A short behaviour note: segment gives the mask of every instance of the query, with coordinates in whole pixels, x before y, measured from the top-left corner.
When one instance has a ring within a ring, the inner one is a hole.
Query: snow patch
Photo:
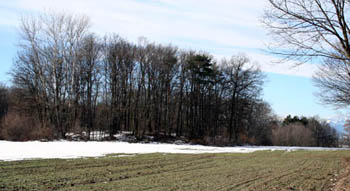
[[[100,157],[109,154],[120,154],[124,155],[133,154],[162,153],[196,154],[209,153],[251,153],[251,152],[267,150],[273,151],[278,150],[290,152],[291,151],[301,150],[318,151],[323,150],[328,151],[343,150],[345,149],[309,147],[279,147],[275,146],[271,147],[256,147],[252,146],[230,147],[218,147],[194,145],[159,144],[159,143],[144,144],[138,143],[114,142],[70,142],[66,141],[44,142],[35,141],[27,142],[18,142],[0,141],[0,160],[5,161],[10,161],[34,159],[50,159],[57,158],[64,159],[88,157]]]

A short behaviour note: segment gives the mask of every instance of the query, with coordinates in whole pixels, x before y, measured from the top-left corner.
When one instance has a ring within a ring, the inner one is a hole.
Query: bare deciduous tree
[[[12,74],[14,84],[18,87],[28,89],[32,98],[36,104],[35,108],[41,117],[42,124],[54,123],[57,135],[58,136],[64,137],[66,132],[75,125],[78,118],[77,111],[77,104],[79,97],[78,79],[80,74],[78,72],[79,68],[78,61],[82,58],[81,45],[89,27],[89,19],[85,17],[72,15],[64,13],[56,13],[52,14],[45,14],[35,17],[22,17],[20,30],[21,38],[20,44],[21,52],[19,50]]]
[[[222,64],[225,78],[228,86],[230,105],[229,130],[229,134],[231,141],[234,137],[237,142],[238,140],[239,127],[243,127],[240,121],[243,117],[238,115],[245,114],[238,108],[243,108],[249,105],[249,101],[248,103],[247,100],[253,100],[259,96],[261,91],[261,87],[263,83],[264,75],[260,71],[253,66],[249,66],[250,62],[246,56],[239,55],[241,56],[232,57],[232,59],[228,61],[224,60]]]
[[[8,112],[9,106],[9,94],[8,90],[5,86],[5,85],[0,84],[0,140],[2,136],[1,137],[2,121],[4,117],[5,117]]]
[[[271,52],[284,56],[287,58],[297,59],[300,61],[307,61],[313,58],[318,57],[346,60],[350,60],[350,44],[349,40],[350,30],[348,24],[348,10],[350,3],[346,0],[269,0],[270,7],[266,9],[263,21],[270,30],[276,44],[272,44],[270,47]]]
[[[346,107],[350,105],[350,67],[349,63],[341,60],[326,60],[319,68],[319,70],[314,77],[315,85],[319,88],[319,92],[317,93],[318,97],[322,100],[323,103],[331,105],[338,107]]]
[[[315,84],[319,87],[318,95],[323,103],[332,105],[338,107],[346,107],[350,105],[350,75],[349,71],[350,57],[350,40],[349,42],[350,29],[348,25],[349,21],[349,14],[350,2],[347,0],[269,0],[270,7],[265,12],[264,22],[269,29],[275,41],[269,48],[270,52],[280,55],[286,59],[297,60],[303,62],[315,60],[321,62],[318,73],[314,77]]]

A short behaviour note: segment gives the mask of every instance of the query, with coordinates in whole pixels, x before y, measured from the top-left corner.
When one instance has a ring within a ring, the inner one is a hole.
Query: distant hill
[[[345,119],[340,119],[342,120],[328,120],[327,123],[332,127],[336,129],[338,133],[344,133],[344,125],[346,121]]]

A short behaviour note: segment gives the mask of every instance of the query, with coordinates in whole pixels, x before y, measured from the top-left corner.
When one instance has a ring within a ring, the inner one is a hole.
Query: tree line
[[[329,147],[335,147],[339,146],[339,137],[337,131],[333,128],[325,121],[320,120],[318,117],[311,117],[309,118],[305,117],[301,117],[288,115],[287,117],[283,119],[282,123],[273,127],[272,128],[272,142],[274,145],[287,146],[306,146]]]
[[[116,35],[110,35],[101,37],[89,31],[89,18],[66,14],[48,14],[37,17],[22,17],[20,30],[21,34],[20,47],[11,72],[13,87],[20,101],[14,109],[18,115],[35,117],[36,125],[43,129],[51,129],[55,137],[64,138],[69,131],[85,131],[89,132],[98,130],[108,132],[111,138],[120,131],[132,131],[137,138],[141,138],[148,134],[157,137],[176,135],[201,140],[205,137],[213,140],[222,136],[232,143],[240,143],[245,139],[257,136],[253,132],[253,128],[264,128],[264,123],[256,121],[265,110],[269,110],[268,105],[260,99],[264,76],[260,70],[253,66],[245,56],[235,56],[229,60],[215,61],[212,55],[202,52],[181,50],[174,46],[149,43],[144,38],[135,44]]]
[[[7,109],[0,110],[2,137],[10,137],[14,133],[13,139],[31,139],[28,135],[37,138],[66,138],[67,132],[87,132],[87,139],[91,138],[89,133],[95,131],[107,132],[111,140],[116,133],[123,131],[131,132],[140,141],[146,136],[152,136],[159,140],[176,137],[204,144],[244,144],[267,145],[273,144],[271,126],[276,120],[268,103],[262,101],[261,94],[265,76],[245,55],[235,55],[231,59],[218,61],[210,54],[197,51],[182,50],[174,46],[151,43],[141,37],[138,43],[133,43],[117,35],[107,35],[102,37],[90,31],[90,23],[87,17],[65,14],[46,14],[36,17],[22,17],[20,31],[21,36],[19,48],[12,70],[12,88],[3,88],[7,96],[7,105],[2,107]]]

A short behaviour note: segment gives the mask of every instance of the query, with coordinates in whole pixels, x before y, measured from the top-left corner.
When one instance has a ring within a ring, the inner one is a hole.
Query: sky
[[[171,44],[183,49],[190,49],[208,52],[218,59],[229,58],[234,55],[243,54],[249,57],[251,61],[259,66],[262,71],[266,73],[267,77],[263,93],[263,99],[270,103],[275,113],[284,118],[287,114],[311,117],[317,115],[322,118],[327,119],[343,117],[348,112],[344,110],[336,110],[331,107],[320,104],[318,98],[314,95],[317,89],[313,84],[311,79],[317,68],[317,63],[311,64],[307,63],[295,68],[292,62],[280,63],[278,58],[265,52],[266,46],[273,39],[268,35],[268,31],[261,23],[262,12],[267,6],[267,0],[252,0],[246,1],[234,0],[110,0],[3,0],[0,3],[0,82],[10,85],[10,78],[9,73],[18,48],[19,37],[18,33],[19,19],[22,15],[39,14],[45,11],[67,12],[89,16],[92,23],[92,31],[102,35],[115,33],[133,42],[137,42],[140,37],[145,37],[150,41],[165,44]]]

